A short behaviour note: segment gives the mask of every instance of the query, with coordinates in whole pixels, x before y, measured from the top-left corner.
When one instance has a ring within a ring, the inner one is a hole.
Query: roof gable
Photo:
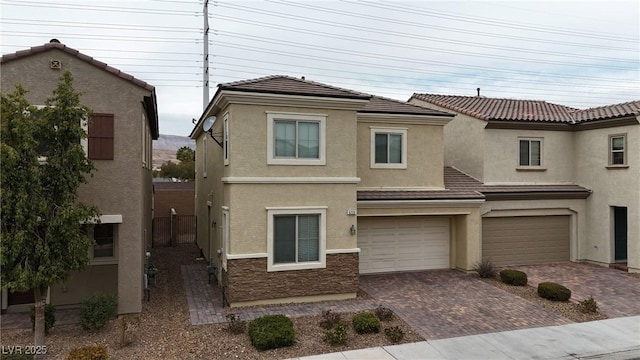
[[[361,109],[357,111],[360,113],[380,113],[391,114],[414,115],[420,115],[439,116],[452,117],[456,115],[454,114],[427,108],[401,101],[377,96],[373,96],[367,104]]]

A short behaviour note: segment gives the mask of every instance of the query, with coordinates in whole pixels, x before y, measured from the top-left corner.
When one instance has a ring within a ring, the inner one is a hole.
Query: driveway
[[[622,271],[585,263],[567,263],[540,265],[517,266],[513,268],[523,271],[527,274],[529,284],[536,287],[539,282],[551,281],[564,285],[572,291],[572,299],[579,301],[592,296],[598,303],[599,311],[611,317],[616,317],[640,315],[640,278],[631,276]]]
[[[360,287],[376,299],[378,303],[390,308],[427,340],[471,335],[492,332],[538,327],[569,324],[570,320],[550,312],[539,306],[468,275],[452,270],[431,271],[360,276]]]

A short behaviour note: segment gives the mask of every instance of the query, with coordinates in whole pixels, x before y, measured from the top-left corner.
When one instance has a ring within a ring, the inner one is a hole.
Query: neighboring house
[[[482,206],[482,255],[497,264],[521,264],[572,260],[606,264],[627,263],[629,271],[640,273],[640,101],[582,110],[540,101],[487,98],[478,96],[454,96],[431,94],[414,94],[409,102],[435,110],[456,112],[457,116],[444,128],[445,164],[452,167],[450,188],[482,191],[487,200]]]
[[[359,273],[369,273],[448,268],[470,270],[480,257],[480,209],[485,197],[477,191],[445,189],[443,127],[454,118],[452,114],[292,77],[272,76],[257,79],[221,84],[190,135],[196,142],[196,192],[197,242],[206,258],[218,267],[217,277],[222,286],[225,299],[231,306],[351,298],[357,295]]]
[[[96,293],[106,293],[118,295],[118,313],[136,313],[142,310],[145,252],[151,241],[152,177],[151,169],[152,139],[158,138],[158,122],[155,89],[150,85],[60,43],[53,39],[50,43],[2,56],[1,90],[5,93],[13,92],[15,84],[20,84],[29,91],[25,96],[32,105],[43,105],[46,99],[50,97],[62,73],[68,70],[73,74],[75,89],[82,93],[80,102],[90,108],[93,112],[89,120],[87,153],[97,169],[79,191],[79,198],[84,203],[97,206],[101,213],[101,224],[96,226],[93,235],[99,245],[91,249],[92,263],[86,270],[74,274],[65,282],[52,287],[48,297],[51,304],[58,305],[76,304]],[[5,288],[2,292],[2,309],[19,308],[21,304],[34,301],[24,294],[13,294]]]

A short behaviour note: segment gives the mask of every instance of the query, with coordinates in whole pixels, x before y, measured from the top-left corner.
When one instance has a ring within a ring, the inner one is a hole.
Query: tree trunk
[[[45,344],[45,315],[46,293],[46,287],[44,291],[39,287],[34,288],[35,312],[35,318],[34,341],[35,349],[43,349]],[[43,359],[44,355],[36,355],[35,359]],[[35,352],[38,354],[39,351]],[[45,293],[43,297],[43,292]]]

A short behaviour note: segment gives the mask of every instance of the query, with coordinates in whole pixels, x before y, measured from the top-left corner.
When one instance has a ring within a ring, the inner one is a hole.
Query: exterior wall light
[[[352,224],[350,228],[350,234],[352,235],[356,235],[356,229],[355,225]]]

